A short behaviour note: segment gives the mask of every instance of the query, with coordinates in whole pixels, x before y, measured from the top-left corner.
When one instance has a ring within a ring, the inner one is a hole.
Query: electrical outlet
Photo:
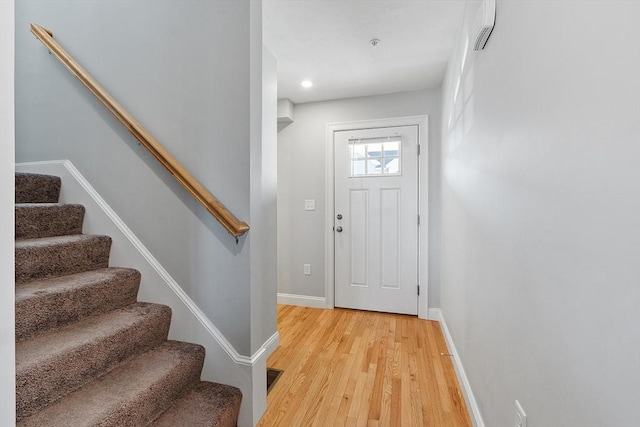
[[[304,271],[304,275],[311,275],[311,265],[309,264],[305,264],[303,265]]]
[[[305,211],[315,211],[315,199],[307,199],[309,200],[305,200],[304,203]]]
[[[527,423],[526,418],[527,416],[518,400],[516,400],[515,403],[516,407],[515,416],[515,422],[514,426],[517,427],[526,427]]]

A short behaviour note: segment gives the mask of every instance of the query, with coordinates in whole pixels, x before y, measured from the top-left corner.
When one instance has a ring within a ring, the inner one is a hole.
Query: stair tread
[[[239,388],[221,384],[209,382],[201,382],[185,396],[175,402],[170,408],[150,425],[156,427],[192,426],[193,427],[205,426],[228,427],[235,427],[242,396]]]
[[[82,233],[82,229],[85,210],[84,206],[77,204],[45,203],[21,203],[15,205],[15,236],[17,240],[65,235],[76,235]]]
[[[15,208],[24,209],[28,209],[45,210],[57,208],[65,209],[70,208],[84,207],[83,205],[74,203],[47,202],[39,202],[37,203],[15,203]]]
[[[40,202],[36,203],[14,203],[15,208],[20,209],[43,210],[43,211],[50,210],[65,209],[84,208],[83,204],[71,203],[49,202]]]
[[[14,243],[16,248],[35,248],[60,245],[66,245],[77,242],[82,242],[94,240],[111,239],[109,236],[92,234],[73,234],[75,235],[55,236],[18,240]]]
[[[199,374],[204,356],[204,349],[199,345],[171,341],[167,341],[161,345],[125,362],[110,372],[62,398],[30,417],[19,422],[17,426],[39,426],[46,425],[50,427],[72,426],[77,427],[103,425],[146,425],[166,409],[170,401],[183,392],[185,388],[197,382],[198,378],[181,379],[177,377],[186,370],[190,372],[195,368]]]
[[[140,273],[136,270],[128,268],[109,267],[100,269],[63,276],[16,284],[15,298],[16,304],[16,340],[22,340],[58,327],[131,304],[136,302],[138,288],[140,281]]]
[[[19,240],[15,242],[15,276],[17,284],[50,277],[56,277],[108,267],[111,240],[109,236],[86,234],[77,234],[75,235],[57,236]]]
[[[133,327],[141,321],[143,316],[158,312],[171,312],[169,307],[156,304],[138,302],[126,307],[88,318],[81,321],[49,332],[18,343],[16,345],[16,370],[18,374],[25,369],[43,363],[47,360],[69,352],[76,348],[90,344],[98,340],[115,335],[120,331]]]
[[[46,208],[44,207],[63,206],[83,206],[80,204],[71,203],[49,202],[16,202],[14,207],[20,207],[24,208],[29,207],[39,207]]]
[[[29,173],[15,173],[15,199],[16,203],[30,203],[47,202],[54,203],[58,201],[61,187],[61,179],[57,176]]]
[[[108,281],[122,275],[134,274],[139,276],[139,272],[135,269],[122,267],[109,267],[63,276],[43,279],[22,283],[16,284],[16,294],[15,298],[17,303],[27,299],[40,297],[43,293],[52,294],[89,286]]]

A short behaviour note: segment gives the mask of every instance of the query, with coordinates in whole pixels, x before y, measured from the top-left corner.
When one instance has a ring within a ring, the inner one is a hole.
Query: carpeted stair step
[[[29,282],[16,285],[16,303],[15,307],[16,331],[16,340],[21,341],[28,338],[71,323],[135,303],[140,282],[140,274],[137,270],[125,268],[105,268],[86,272]]]
[[[168,408],[174,399],[178,398],[198,382],[204,359],[204,350],[202,346],[172,341],[168,341],[163,344],[122,364],[112,371],[59,400],[31,417],[20,421],[17,425],[22,427],[39,426],[57,427],[110,426],[146,426]],[[180,423],[175,426],[191,426],[190,424]]]
[[[90,317],[80,322],[64,327],[16,344],[16,381],[17,419],[21,419],[34,413],[68,393],[104,374],[126,359],[161,344],[167,338],[171,315],[171,308],[162,305],[142,303],[136,303],[129,306],[96,316]],[[111,392],[118,394],[121,390],[115,389]]]
[[[15,209],[15,240],[79,234],[82,234],[82,228],[85,209],[83,205],[72,204],[44,203],[41,204],[29,203],[25,204],[16,204]]]
[[[15,204],[26,203],[57,203],[59,199],[61,184],[61,179],[55,176],[27,173],[15,173]]]
[[[111,238],[107,236],[91,235],[73,235],[69,236],[61,236],[15,241],[15,277],[16,283],[22,283],[32,280],[55,277],[108,267]]]
[[[208,382],[199,382],[188,394],[177,401],[150,426],[157,427],[196,426],[203,427],[207,426],[214,427],[236,427],[242,396],[240,390],[231,386]]]

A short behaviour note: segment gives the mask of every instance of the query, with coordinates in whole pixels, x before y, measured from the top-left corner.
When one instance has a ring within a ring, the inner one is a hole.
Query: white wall
[[[15,360],[14,279],[14,145],[15,141],[14,124],[14,0],[0,1],[0,362],[0,425],[15,425]]]
[[[240,354],[251,355],[249,241],[242,237],[239,245],[124,129],[46,50],[29,32],[29,22],[34,21],[52,30],[55,38],[181,162],[240,219],[248,222],[250,214],[250,70],[253,64],[260,64],[261,50],[250,51],[250,1],[176,1],[150,2],[139,0],[122,2],[48,1],[26,0],[18,3],[16,10],[16,102],[17,160],[21,162],[67,158],[71,160],[234,346]]]
[[[325,298],[325,186],[326,124],[332,123],[429,114],[429,149],[430,171],[429,205],[436,208],[439,204],[438,168],[440,131],[440,93],[439,88],[401,93],[295,105],[293,124],[279,124],[278,145],[278,293]],[[429,304],[438,306],[438,260],[439,218],[437,209],[429,215],[429,234],[431,257],[429,261]],[[316,211],[304,211],[304,199],[315,199]],[[311,264],[311,276],[303,275],[303,265],[307,263]]]
[[[260,31],[254,47],[260,51],[261,65],[252,68],[255,78],[252,83],[259,98],[251,103],[252,115],[256,122],[252,129],[251,156],[251,231],[249,237],[251,244],[251,280],[252,284],[251,305],[252,335],[252,353],[256,352],[276,331],[276,270],[277,266],[276,245],[277,149],[277,70],[275,57],[262,45],[261,28],[262,16],[260,12],[257,26]],[[251,7],[256,7],[261,4],[255,1]]]
[[[636,1],[498,1],[496,27],[484,52],[469,52],[457,101],[453,101],[463,55],[464,37],[451,60],[443,90],[441,306],[487,426],[513,426],[515,398],[521,402],[528,416],[528,426],[640,426],[640,159],[640,3]],[[469,8],[462,36],[468,32],[471,15]]]
[[[252,372],[253,394],[253,424],[257,424],[266,410],[266,363],[268,357],[277,345],[276,304],[276,217],[277,173],[277,71],[275,57],[262,45],[262,2],[251,2],[251,51],[260,59],[260,63],[252,63],[251,74],[251,100],[250,114],[252,123],[250,149],[250,198],[251,214],[250,218],[251,230],[248,238],[250,242],[251,272],[251,352],[259,356],[254,358],[254,368]],[[262,347],[269,341],[268,348]]]
[[[276,295],[277,283],[277,143],[277,66],[275,57],[263,46],[262,51],[262,67],[263,71],[262,88],[262,131],[260,145],[253,148],[260,153],[252,156],[252,232],[250,237],[252,241],[252,262],[257,268],[252,268],[252,287],[256,288],[252,295],[252,344],[254,353],[277,331]]]

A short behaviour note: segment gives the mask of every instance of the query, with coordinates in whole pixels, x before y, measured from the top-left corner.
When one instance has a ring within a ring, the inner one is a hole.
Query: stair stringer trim
[[[124,222],[75,167],[70,160],[45,161],[16,163],[16,171],[57,175],[62,179],[60,203],[79,203],[85,206],[86,212],[83,232],[87,234],[106,234],[111,236],[113,240],[110,265],[121,265],[135,268],[141,271],[143,278],[140,285],[139,300],[164,304],[172,307],[172,319],[169,338],[203,345],[206,350],[205,362],[202,373],[202,379],[236,386],[242,391],[243,399],[238,425],[243,426],[255,425],[260,408],[266,408],[266,386],[262,393],[260,367],[266,368],[266,358],[279,346],[279,335],[277,330],[251,357],[239,354],[233,346],[144,245]],[[153,275],[166,285],[165,289],[151,283],[157,282]],[[132,250],[124,249],[120,243],[128,243]]]

